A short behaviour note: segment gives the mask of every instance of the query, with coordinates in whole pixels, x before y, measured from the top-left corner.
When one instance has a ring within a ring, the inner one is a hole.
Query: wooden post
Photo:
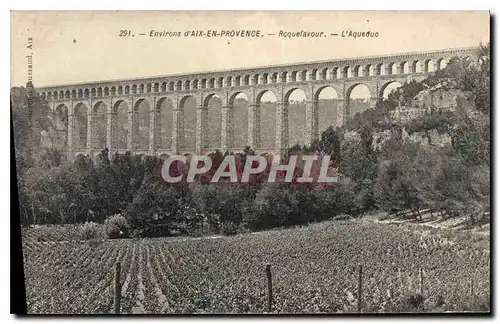
[[[266,271],[268,282],[268,312],[271,312],[272,308],[273,299],[272,292],[272,283],[271,266],[272,265],[268,264],[266,266]]]
[[[115,266],[114,288],[114,313],[116,314],[120,314],[121,285],[120,280],[121,265],[118,261]]]
[[[359,265],[358,276],[358,303],[357,308],[358,312],[361,312],[362,308],[362,265]]]
[[[424,285],[423,270],[421,267],[419,271],[420,273],[420,293],[423,298],[424,292]]]

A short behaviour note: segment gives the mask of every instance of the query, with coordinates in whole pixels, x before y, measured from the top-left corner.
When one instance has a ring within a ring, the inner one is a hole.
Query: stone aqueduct
[[[403,83],[410,79],[421,80],[436,70],[443,68],[452,57],[465,55],[477,60],[478,48],[459,48],[428,52],[409,53],[271,66],[162,76],[148,78],[93,82],[37,88],[37,93],[46,99],[53,111],[63,111],[66,118],[66,150],[70,158],[83,154],[94,156],[102,150],[95,145],[99,141],[94,125],[98,114],[97,107],[104,105],[105,125],[105,145],[110,153],[130,151],[152,155],[183,153],[188,152],[202,154],[216,149],[238,151],[243,147],[233,147],[234,132],[247,131],[246,144],[258,151],[263,149],[260,145],[260,108],[262,96],[269,91],[274,92],[276,99],[275,147],[269,150],[280,152],[289,146],[289,124],[288,111],[290,94],[297,89],[303,90],[307,99],[305,114],[306,142],[309,143],[318,138],[318,101],[320,92],[327,87],[333,88],[337,94],[337,125],[344,123],[349,114],[349,98],[354,87],[360,84],[366,85],[370,92],[370,107],[374,107],[388,85],[394,82]],[[214,95],[222,100],[220,146],[211,148],[207,140],[208,118],[208,102]],[[134,130],[137,126],[137,107],[143,100],[149,104],[149,138],[148,147],[138,147],[134,143]],[[187,98],[194,98],[196,102],[196,147],[186,147],[184,143],[185,115],[183,110]],[[169,147],[158,147],[156,138],[162,135],[159,128],[160,105],[166,98],[172,102],[170,131],[172,135]],[[248,98],[247,130],[234,129],[234,104],[236,96],[242,93]],[[117,148],[115,132],[118,106],[123,103],[127,105],[126,147]],[[77,110],[86,112],[86,125],[79,125]],[[83,131],[86,144],[82,147],[79,137]]]

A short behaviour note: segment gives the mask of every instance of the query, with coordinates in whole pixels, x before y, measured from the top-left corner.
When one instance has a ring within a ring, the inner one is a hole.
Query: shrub
[[[107,237],[111,239],[115,239],[120,238],[127,237],[129,232],[129,226],[127,220],[121,214],[117,214],[109,217],[105,222],[105,228]]]
[[[88,240],[101,238],[102,236],[101,230],[98,224],[93,222],[85,222],[81,227],[80,235],[83,240]]]

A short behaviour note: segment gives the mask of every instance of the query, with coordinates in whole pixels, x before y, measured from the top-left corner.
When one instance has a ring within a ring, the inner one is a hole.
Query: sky
[[[26,55],[32,53],[33,67],[33,83],[38,87],[52,85],[194,72],[333,59],[472,46],[489,42],[489,12],[485,11],[348,11],[239,11],[73,11],[60,12],[54,11],[22,12],[14,11],[11,15],[11,86],[26,85],[28,71]],[[199,37],[183,37],[185,31],[200,30],[240,30],[259,29],[264,36],[255,38]],[[340,34],[335,36],[293,39],[278,37],[280,30],[293,32],[303,30]],[[367,39],[341,37],[342,33],[349,30],[378,32],[379,37]],[[148,37],[150,30],[180,31],[182,37]],[[120,30],[130,31],[135,37],[119,37]],[[26,48],[29,36],[33,39],[33,50]]]

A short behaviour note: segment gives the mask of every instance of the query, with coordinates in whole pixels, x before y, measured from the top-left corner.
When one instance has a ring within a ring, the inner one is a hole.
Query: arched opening
[[[248,141],[248,114],[249,104],[248,97],[243,93],[239,92],[230,97],[230,104],[233,108],[233,148],[238,149],[243,149],[247,145]]]
[[[308,131],[306,121],[306,112],[307,98],[305,92],[301,89],[293,89],[288,92],[285,96],[285,102],[288,106],[288,117],[289,125],[288,129],[289,135],[289,143],[290,147],[291,147],[297,144],[301,145],[310,144],[306,142],[308,135]]]
[[[180,81],[177,81],[175,88],[176,91],[181,91],[182,89],[182,81],[178,80]]]
[[[116,87],[113,86],[111,89],[111,96],[115,96],[116,94]]]
[[[232,84],[232,80],[233,80],[232,76],[228,76],[226,79],[226,87],[230,87],[234,86]]]
[[[209,83],[208,87],[211,88],[215,88],[215,78],[211,78],[209,79]]]
[[[208,148],[217,149],[221,147],[221,136],[222,114],[222,101],[220,97],[214,94],[212,94],[206,97],[204,105],[208,110],[207,115],[208,120],[206,124],[208,129],[206,131],[206,135],[209,137],[204,141],[208,146]]]
[[[126,95],[130,94],[130,87],[131,86],[127,85],[125,87],[125,93]]]
[[[82,99],[83,97],[83,91],[84,90],[80,89],[78,91],[78,99]]]
[[[370,100],[371,96],[369,88],[363,84],[356,84],[350,88],[347,92],[347,96],[346,98],[347,102],[346,117],[354,117],[356,113],[361,113],[371,108],[370,105]]]
[[[269,90],[265,90],[258,95],[256,99],[256,103],[259,107],[260,117],[260,123],[259,127],[260,131],[260,141],[259,148],[274,149],[276,142],[276,107],[277,97],[273,92]]]
[[[318,115],[318,135],[321,136],[321,133],[325,131],[328,127],[333,125],[335,127],[337,122],[338,106],[338,93],[333,87],[327,86],[322,88],[321,88],[316,92],[315,99],[317,103]]]
[[[170,81],[172,82],[169,82],[168,87],[168,91],[174,91],[175,85],[174,81]]]
[[[360,66],[358,65],[356,66],[352,69],[352,77],[357,77],[361,76],[360,73]]]
[[[437,70],[441,70],[445,68],[447,64],[447,60],[443,58],[440,58],[439,60],[438,58],[435,69]]]
[[[180,100],[179,108],[182,109],[183,123],[181,123],[183,131],[181,133],[180,143],[183,143],[183,148],[190,149],[194,150],[196,146],[196,132],[197,114],[196,110],[197,103],[195,99],[191,96],[185,96]]]
[[[403,74],[409,74],[410,72],[410,66],[409,62],[405,62],[401,63],[401,69]]]
[[[396,81],[391,81],[385,84],[384,84],[380,90],[380,96],[378,97],[382,98],[387,99],[390,93],[395,90],[402,86],[402,85],[400,82]]]
[[[198,89],[199,86],[198,81],[196,78],[193,82],[192,87],[194,89]]]
[[[167,149],[171,148],[172,142],[172,131],[173,119],[172,112],[174,107],[171,99],[164,97],[159,99],[156,105],[155,114],[155,144],[158,149]]]
[[[62,150],[65,151],[67,150],[68,138],[68,107],[62,103],[61,105],[57,106],[54,113],[54,120],[53,127],[56,134],[55,143],[53,143],[53,146]]]
[[[297,73],[298,75],[297,71],[293,71],[290,76],[290,82],[297,82]]]
[[[205,78],[204,77],[201,81],[201,89],[203,89],[207,88],[207,79]]]
[[[318,73],[318,69],[313,69],[311,72],[310,76],[310,80],[314,81],[318,79],[317,75]]]
[[[86,149],[87,145],[87,138],[88,116],[88,109],[84,103],[78,103],[74,108],[74,140],[73,144],[76,151],[81,151]]]
[[[223,86],[223,79],[224,81],[223,77],[219,77],[217,82],[217,86],[218,88],[222,88]]]
[[[104,96],[109,96],[109,87],[105,87],[104,90]]]
[[[184,89],[186,90],[190,90],[191,88],[191,84],[190,80],[186,80],[184,85]]]
[[[114,124],[113,147],[117,149],[127,149],[128,127],[128,114],[129,108],[125,101],[119,100],[114,104],[113,108]]]
[[[289,76],[288,72],[284,71],[286,72],[283,72],[281,78],[283,83],[287,83],[289,80],[288,81]]]
[[[107,128],[107,107],[101,100],[94,105],[93,112],[94,115],[92,121],[92,125],[93,143],[92,147],[96,149],[102,149],[106,148]]]
[[[241,76],[236,76],[235,81],[235,86],[239,87],[240,85],[241,87]]]
[[[260,84],[267,84],[268,82],[268,73],[264,73],[262,76],[262,78]]]
[[[144,150],[149,150],[149,141],[150,119],[150,105],[148,101],[144,99],[139,99],[134,105],[133,116],[132,139],[132,145],[133,149]]]
[[[271,79],[271,83],[278,83],[278,72],[277,74],[276,72],[272,74]]]
[[[244,85],[246,86],[250,85],[250,76],[248,75],[247,74],[244,78]]]
[[[321,80],[327,80],[328,78],[328,68],[325,68],[321,70],[320,77]]]
[[[300,74],[300,81],[303,82],[307,81],[307,70],[303,70]]]
[[[422,62],[417,60],[413,62],[413,68],[412,68],[415,73],[421,73],[423,72],[422,63]]]

